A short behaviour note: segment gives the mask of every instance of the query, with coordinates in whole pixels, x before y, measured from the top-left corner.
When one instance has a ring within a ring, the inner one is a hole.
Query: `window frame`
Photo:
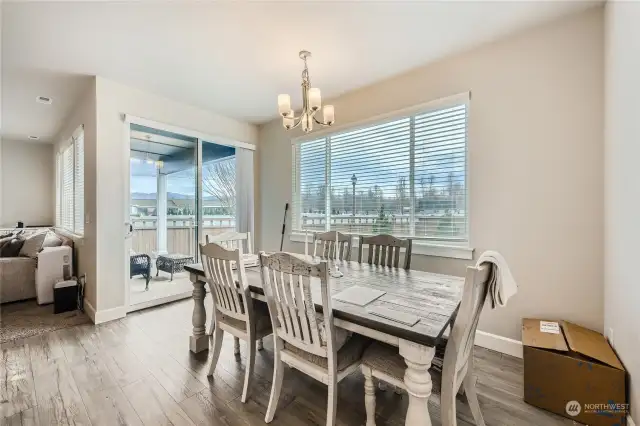
[[[291,139],[292,149],[292,201],[293,224],[290,236],[291,241],[304,242],[305,230],[295,229],[298,224],[300,212],[295,210],[300,208],[301,203],[300,182],[300,167],[297,146],[303,143],[325,138],[325,181],[328,189],[331,181],[331,157],[329,137],[342,133],[355,131],[403,118],[411,118],[411,134],[414,128],[413,123],[416,115],[428,113],[455,106],[465,105],[466,113],[465,174],[465,189],[466,238],[457,240],[434,237],[412,237],[416,254],[423,254],[464,259],[472,259],[473,249],[470,245],[470,216],[469,159],[469,125],[471,92],[465,92],[373,117],[353,123],[324,129]],[[411,219],[415,214],[415,142],[414,137],[410,137],[410,185]],[[330,191],[327,189],[325,200],[325,230],[330,230]]]
[[[74,235],[80,236],[84,236],[84,224],[86,216],[84,197],[84,158],[82,158],[83,163],[82,174],[82,214],[82,224],[77,227],[76,216],[78,199],[77,190],[79,185],[77,181],[77,174],[79,161],[77,141],[82,138],[82,155],[85,151],[84,142],[84,126],[80,125],[73,133],[72,136],[59,146],[55,158],[56,197],[55,214],[55,227],[62,229]],[[65,174],[64,165],[64,158],[65,152],[70,148],[72,161],[71,168],[71,175],[72,179],[71,186],[71,225],[69,228],[64,222],[65,218],[63,215],[65,201],[63,196],[64,190],[64,178]]]

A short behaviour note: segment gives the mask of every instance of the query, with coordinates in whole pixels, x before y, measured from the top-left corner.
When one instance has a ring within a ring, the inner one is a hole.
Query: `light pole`
[[[356,212],[356,194],[355,189],[357,181],[357,177],[356,177],[355,173],[354,173],[351,178],[352,185],[353,189],[353,205],[352,214],[355,218]]]

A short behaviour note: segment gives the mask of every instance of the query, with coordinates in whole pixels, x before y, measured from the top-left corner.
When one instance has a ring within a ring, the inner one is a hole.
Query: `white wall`
[[[637,424],[640,419],[640,276],[637,270],[637,255],[640,238],[640,224],[637,219],[640,208],[640,170],[637,165],[640,160],[640,79],[640,3],[609,1],[606,6],[606,58],[605,195],[605,329],[607,333],[613,332],[613,345],[630,375],[630,400],[633,418]]]
[[[2,209],[0,226],[13,227],[19,221],[23,221],[27,226],[40,225],[52,225],[54,220],[53,211],[53,205],[54,195],[51,190],[51,183],[54,172],[51,160],[54,147],[50,144],[19,141],[1,140],[0,145],[0,171],[1,195],[0,208]]]
[[[487,249],[499,250],[506,257],[520,286],[519,293],[505,309],[484,311],[480,326],[481,330],[520,340],[521,319],[528,316],[571,320],[599,331],[603,330],[603,77],[603,9],[599,7],[509,37],[331,100],[335,106],[337,123],[343,125],[462,92],[471,91],[469,135],[470,243],[476,250],[475,256]],[[291,138],[300,134],[284,131],[279,119],[260,127],[259,157],[261,202],[259,219],[260,249],[278,249],[284,202],[291,199]],[[416,255],[412,263],[413,268],[462,276],[469,262]],[[302,245],[285,240],[285,250],[302,250]]]
[[[84,233],[82,237],[72,236],[74,240],[75,258],[78,276],[86,275],[85,298],[92,306],[96,305],[97,298],[96,233],[96,198],[95,194],[96,176],[95,170],[97,157],[96,152],[97,131],[96,114],[96,80],[92,78],[70,115],[64,121],[54,140],[56,144],[50,161],[55,171],[55,153],[60,152],[66,145],[74,132],[79,126],[84,125],[84,142],[85,160],[84,167],[85,173],[84,180],[85,220]],[[55,183],[53,177],[50,184],[52,193],[55,194]],[[55,210],[55,202],[52,206],[52,211]]]
[[[96,231],[97,293],[97,304],[95,308],[99,311],[123,307],[125,303],[125,257],[124,242],[125,200],[129,195],[124,192],[125,177],[129,170],[128,142],[124,139],[125,131],[123,115],[128,114],[216,136],[224,137],[248,143],[255,144],[257,140],[257,130],[254,126],[129,87],[97,76],[96,80],[97,96],[97,119],[96,176],[95,196],[96,204]]]

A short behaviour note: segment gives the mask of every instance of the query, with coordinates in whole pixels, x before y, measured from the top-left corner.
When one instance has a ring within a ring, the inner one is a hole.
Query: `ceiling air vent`
[[[49,105],[52,103],[52,99],[50,97],[40,96],[39,96],[36,98],[36,102]]]

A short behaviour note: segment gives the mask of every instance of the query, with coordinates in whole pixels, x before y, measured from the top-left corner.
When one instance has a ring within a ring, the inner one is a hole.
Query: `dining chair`
[[[273,333],[267,305],[262,302],[254,301],[251,296],[243,265],[242,249],[228,250],[216,243],[200,244],[201,259],[207,282],[209,286],[213,301],[214,313],[214,324],[212,350],[212,358],[208,374],[209,376],[214,373],[222,345],[224,334],[227,333],[246,342],[248,347],[247,364],[245,371],[245,377],[241,401],[246,401],[255,361],[256,341]],[[236,263],[237,278],[232,272],[232,262]]]
[[[350,336],[346,330],[336,328],[333,323],[333,314],[329,284],[329,269],[326,261],[317,262],[308,262],[292,254],[279,252],[271,255],[260,252],[259,257],[262,282],[268,305],[274,332],[274,372],[271,393],[264,422],[270,423],[274,417],[282,386],[284,371],[284,363],[321,382],[328,386],[327,426],[335,424],[338,392],[337,384],[360,366],[360,359],[369,339],[356,334]],[[311,284],[312,280],[320,286],[322,313],[316,312],[316,306],[312,298]]]
[[[462,388],[469,404],[476,425],[481,426],[485,425],[476,393],[473,371],[473,355],[474,341],[479,319],[488,291],[488,281],[491,268],[484,266],[467,268],[463,296],[444,351],[444,360],[434,358],[430,372],[433,384],[433,390],[437,393],[439,388],[441,399],[441,421],[443,425],[456,426],[456,395]],[[406,365],[397,348],[384,344],[374,343],[364,353],[361,368],[365,378],[365,404],[367,419],[366,426],[375,426],[375,387],[373,381],[374,377],[406,390],[404,379]],[[435,365],[442,365],[441,374],[436,370]],[[441,356],[437,350],[436,357]]]
[[[209,234],[205,235],[205,239],[207,243],[216,243],[226,248],[231,250],[236,248],[240,245],[246,240],[246,248],[247,252],[243,251],[243,253],[253,253],[253,247],[252,243],[251,232],[242,233],[234,231],[226,231],[222,233],[214,235]]]
[[[362,264],[363,260],[364,244],[368,244],[368,252],[367,263],[375,265],[393,267],[400,267],[406,269],[410,269],[411,259],[412,243],[412,239],[400,239],[387,234],[382,234],[373,236],[359,236],[358,262]],[[401,266],[400,261],[400,253],[403,248],[405,249],[404,257],[404,261]]]
[[[246,241],[247,253],[252,254],[253,252],[251,233],[250,232],[242,233],[234,231],[226,231],[222,233],[213,235],[208,234],[204,236],[206,243],[215,243],[229,250],[237,249],[237,248],[242,247],[244,241]],[[240,350],[239,339],[234,337],[234,355],[240,355]],[[263,344],[262,339],[258,341],[257,350],[263,350]],[[212,335],[215,324],[212,320],[210,331]]]
[[[336,247],[337,245],[338,259],[348,261],[351,259],[352,235],[348,234],[344,234],[337,231],[330,231],[322,233],[313,233],[313,255],[326,259],[336,259]],[[336,233],[337,237],[338,243],[336,244]]]

